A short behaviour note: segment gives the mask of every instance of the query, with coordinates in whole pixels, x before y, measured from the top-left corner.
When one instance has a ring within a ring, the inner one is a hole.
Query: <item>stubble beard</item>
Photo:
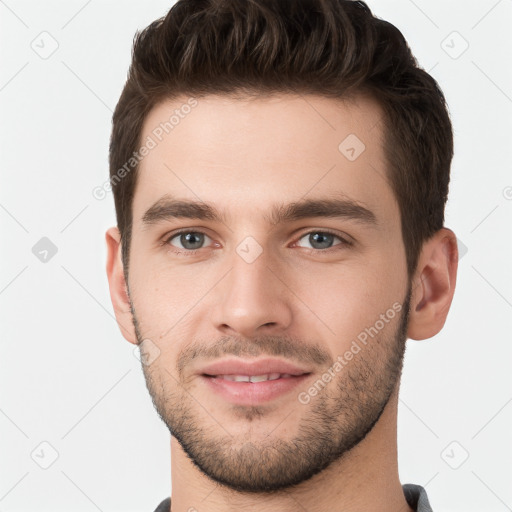
[[[368,435],[380,418],[393,393],[399,384],[405,350],[411,293],[409,286],[394,333],[377,336],[370,341],[361,350],[307,406],[297,401],[297,407],[305,408],[293,438],[286,440],[270,435],[264,438],[251,439],[251,425],[268,414],[268,408],[256,406],[232,406],[233,418],[246,420],[248,424],[247,435],[235,437],[229,434],[229,419],[210,417],[183,384],[179,382],[164,367],[142,365],[147,387],[156,411],[192,462],[207,477],[235,491],[247,493],[275,493],[295,486],[309,479],[345,456]],[[139,324],[132,304],[134,324],[139,344],[144,338],[139,331]],[[245,352],[243,345],[239,351],[245,354],[257,351],[252,344]],[[273,418],[272,425],[280,423]],[[290,400],[297,400],[293,394]]]

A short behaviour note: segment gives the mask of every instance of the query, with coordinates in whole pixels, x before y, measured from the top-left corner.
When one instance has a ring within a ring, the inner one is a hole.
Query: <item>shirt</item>
[[[432,510],[425,490],[422,486],[414,484],[404,484],[402,487],[407,503],[417,512],[432,512]],[[171,498],[169,497],[162,501],[155,510],[154,512],[170,512]]]

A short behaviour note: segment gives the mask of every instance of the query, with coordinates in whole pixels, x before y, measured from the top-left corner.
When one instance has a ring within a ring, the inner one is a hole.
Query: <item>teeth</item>
[[[260,375],[258,376],[251,376],[250,379],[251,382],[260,382],[269,380],[269,375]]]
[[[272,374],[266,374],[254,376],[238,375],[220,375],[217,377],[229,381],[242,382],[261,382],[269,380],[276,380],[282,378],[291,377],[291,374],[270,373]]]

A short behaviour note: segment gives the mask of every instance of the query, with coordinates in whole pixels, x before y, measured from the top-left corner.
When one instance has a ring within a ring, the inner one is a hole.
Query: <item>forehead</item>
[[[282,94],[249,99],[237,99],[228,96],[184,97],[161,103],[150,112],[144,123],[140,141],[149,148],[139,164],[139,176],[134,201],[134,225],[152,204],[165,194],[217,204],[222,208],[230,207],[247,212],[264,211],[267,204],[284,203],[306,197],[344,196],[383,213],[395,207],[395,201],[386,177],[386,165],[383,148],[383,113],[377,102],[368,97],[358,96],[348,100],[338,100],[312,95]]]

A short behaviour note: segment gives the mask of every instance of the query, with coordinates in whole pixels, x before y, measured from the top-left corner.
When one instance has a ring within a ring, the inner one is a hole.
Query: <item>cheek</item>
[[[297,294],[320,321],[321,331],[329,333],[333,344],[338,352],[351,343],[358,335],[377,323],[385,314],[385,323],[382,332],[395,326],[396,311],[405,295],[406,279],[402,279],[395,266],[391,265],[386,258],[377,259],[368,264],[350,267],[316,266],[313,272],[305,272],[309,277],[296,279]],[[322,328],[322,324],[329,329]]]
[[[148,309],[157,314],[159,309],[174,311],[183,295],[191,292],[194,287],[188,282],[187,277],[179,266],[171,265],[166,259],[165,250],[145,251],[135,249],[137,244],[133,243],[134,248],[130,262],[130,289],[133,295],[138,298],[138,310]]]
[[[161,256],[151,261],[148,257],[139,257],[134,255],[130,265],[130,292],[141,333],[146,337],[157,340],[165,339],[167,340],[180,337],[188,327],[194,316],[194,310],[216,282],[215,275],[212,275],[212,267],[197,265],[172,265]]]

